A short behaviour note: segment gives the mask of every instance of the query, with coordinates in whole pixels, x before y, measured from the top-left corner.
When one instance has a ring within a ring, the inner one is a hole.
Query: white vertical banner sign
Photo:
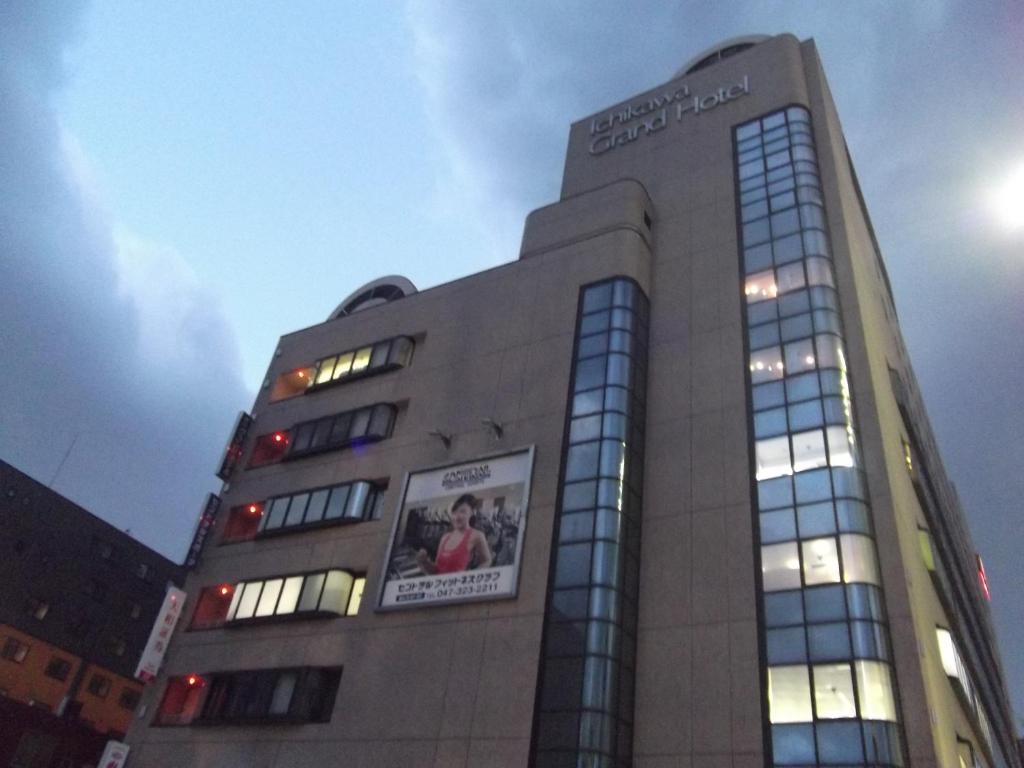
[[[99,762],[97,768],[123,768],[127,759],[129,751],[129,746],[123,743],[111,740],[107,742],[106,746]]]
[[[181,615],[186,596],[185,592],[171,585],[168,590],[136,669],[135,678],[147,682],[155,678],[158,672],[171,637]]]

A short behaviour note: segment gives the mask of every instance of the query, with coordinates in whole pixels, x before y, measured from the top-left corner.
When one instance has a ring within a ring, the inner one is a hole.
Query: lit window
[[[790,441],[788,437],[782,436],[755,441],[756,457],[757,462],[756,479],[760,481],[794,473],[790,460]]]
[[[348,352],[337,356],[331,377],[331,381],[337,381],[347,376],[351,373],[353,360],[355,352]]]
[[[833,426],[826,429],[829,449],[830,466],[852,467],[856,465],[854,454],[852,432],[844,427]]]
[[[349,599],[345,614],[349,616],[357,615],[360,607],[366,580],[364,576],[356,578],[351,591],[351,595]]]
[[[807,585],[813,585],[831,583],[838,583],[840,579],[840,570],[837,547],[835,539],[830,537],[810,540],[801,543],[803,559],[804,580]]]
[[[857,534],[842,534],[840,538],[843,562],[844,578],[845,583],[862,582],[874,584],[880,584],[877,561],[872,540],[866,536]]]
[[[895,703],[890,670],[887,664],[875,661],[854,661],[861,717],[870,720],[896,721]]]
[[[933,546],[930,534],[927,530],[918,529],[918,540],[922,558],[923,561],[929,571],[934,572],[936,568]]]
[[[796,541],[782,544],[765,545],[761,547],[762,577],[764,591],[774,591],[798,588],[801,586],[800,573],[800,564]]]
[[[316,373],[316,366],[306,366],[289,371],[280,375],[275,382],[269,398],[271,402],[296,396],[305,392],[313,384]]]
[[[355,352],[350,373],[357,373],[366,369],[369,365],[372,351],[372,347],[364,347]]]
[[[813,666],[815,702],[817,717],[825,719],[856,717],[856,708],[851,671],[849,664],[831,664]]]
[[[780,348],[776,346],[756,351],[751,354],[750,363],[751,380],[753,384],[784,378],[784,364]]]
[[[950,632],[947,629],[937,628],[936,632],[940,656],[945,673],[949,676],[960,678],[960,663],[959,656]]]
[[[791,437],[793,452],[793,472],[799,472],[829,465],[826,458],[824,436],[821,430],[814,430],[795,434]]]
[[[794,342],[785,345],[785,353],[784,357],[786,372],[790,375],[794,375],[803,371],[814,369],[816,364],[814,346],[810,338]]]
[[[801,262],[795,262],[778,268],[777,273],[777,284],[779,293],[784,293],[805,287],[805,280],[803,266]]]
[[[778,292],[773,270],[767,271],[748,276],[745,282],[745,293],[748,303],[776,297]]]
[[[351,615],[358,610],[365,579],[340,570],[333,570],[324,572],[240,583],[235,589],[235,593],[226,612],[226,621],[241,621],[249,619],[307,613],[316,614]]]
[[[911,448],[909,444],[906,440],[901,440],[902,444],[905,464],[909,473],[913,474],[914,468],[912,457]]]
[[[813,720],[809,676],[807,666],[800,666],[789,666],[769,667],[768,671],[770,719],[772,723],[809,722]]]

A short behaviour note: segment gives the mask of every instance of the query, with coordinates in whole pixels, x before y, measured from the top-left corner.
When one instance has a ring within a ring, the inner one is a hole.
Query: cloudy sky
[[[250,405],[280,334],[321,321],[355,287],[384,273],[403,273],[423,288],[514,259],[525,213],[556,199],[569,122],[666,80],[690,56],[727,36],[788,31],[817,39],[890,272],[903,327],[942,447],[990,573],[996,620],[1019,711],[1024,712],[1024,558],[1019,557],[1024,491],[1024,426],[1019,369],[1024,359],[1024,227],[997,215],[1011,176],[1024,174],[1024,15],[1016,2],[956,3],[647,2],[389,3],[283,2],[147,3],[10,0],[0,5],[0,403],[0,456],[175,559],[182,557],[234,416]]]

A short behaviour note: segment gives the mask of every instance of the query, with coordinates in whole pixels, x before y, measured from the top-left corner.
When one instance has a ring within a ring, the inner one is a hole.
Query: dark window
[[[296,438],[288,453],[289,459],[323,451],[340,449],[353,444],[381,440],[390,436],[393,425],[395,408],[389,404],[379,404],[366,407],[299,424],[294,429]]]
[[[297,669],[269,670],[216,674],[212,676],[208,694],[200,719],[207,723],[230,722],[239,723],[281,720],[296,722],[327,722],[330,718],[341,674],[341,669],[301,668]]]
[[[137,707],[141,698],[141,694],[139,691],[129,688],[124,688],[121,693],[119,699],[119,706],[124,709],[131,711],[134,711]]]
[[[88,693],[101,698],[105,698],[108,694],[110,690],[111,684],[110,678],[103,675],[95,674],[90,678],[87,688]]]
[[[65,681],[70,673],[71,664],[65,659],[55,656],[49,661],[45,670],[46,675],[54,679],[61,681]]]
[[[105,598],[107,591],[107,585],[97,579],[89,579],[84,586],[84,592],[98,602],[102,602]]]

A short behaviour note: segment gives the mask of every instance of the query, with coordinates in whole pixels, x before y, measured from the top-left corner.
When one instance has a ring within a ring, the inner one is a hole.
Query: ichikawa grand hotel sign
[[[591,121],[589,151],[591,155],[602,155],[616,148],[632,143],[640,138],[664,130],[670,123],[670,115],[674,116],[674,122],[679,123],[689,115],[699,115],[750,93],[750,79],[746,74],[740,81],[729,86],[724,86],[703,96],[694,96],[687,85],[683,84],[677,89],[608,113]],[[626,127],[630,123],[640,119],[640,123]]]

